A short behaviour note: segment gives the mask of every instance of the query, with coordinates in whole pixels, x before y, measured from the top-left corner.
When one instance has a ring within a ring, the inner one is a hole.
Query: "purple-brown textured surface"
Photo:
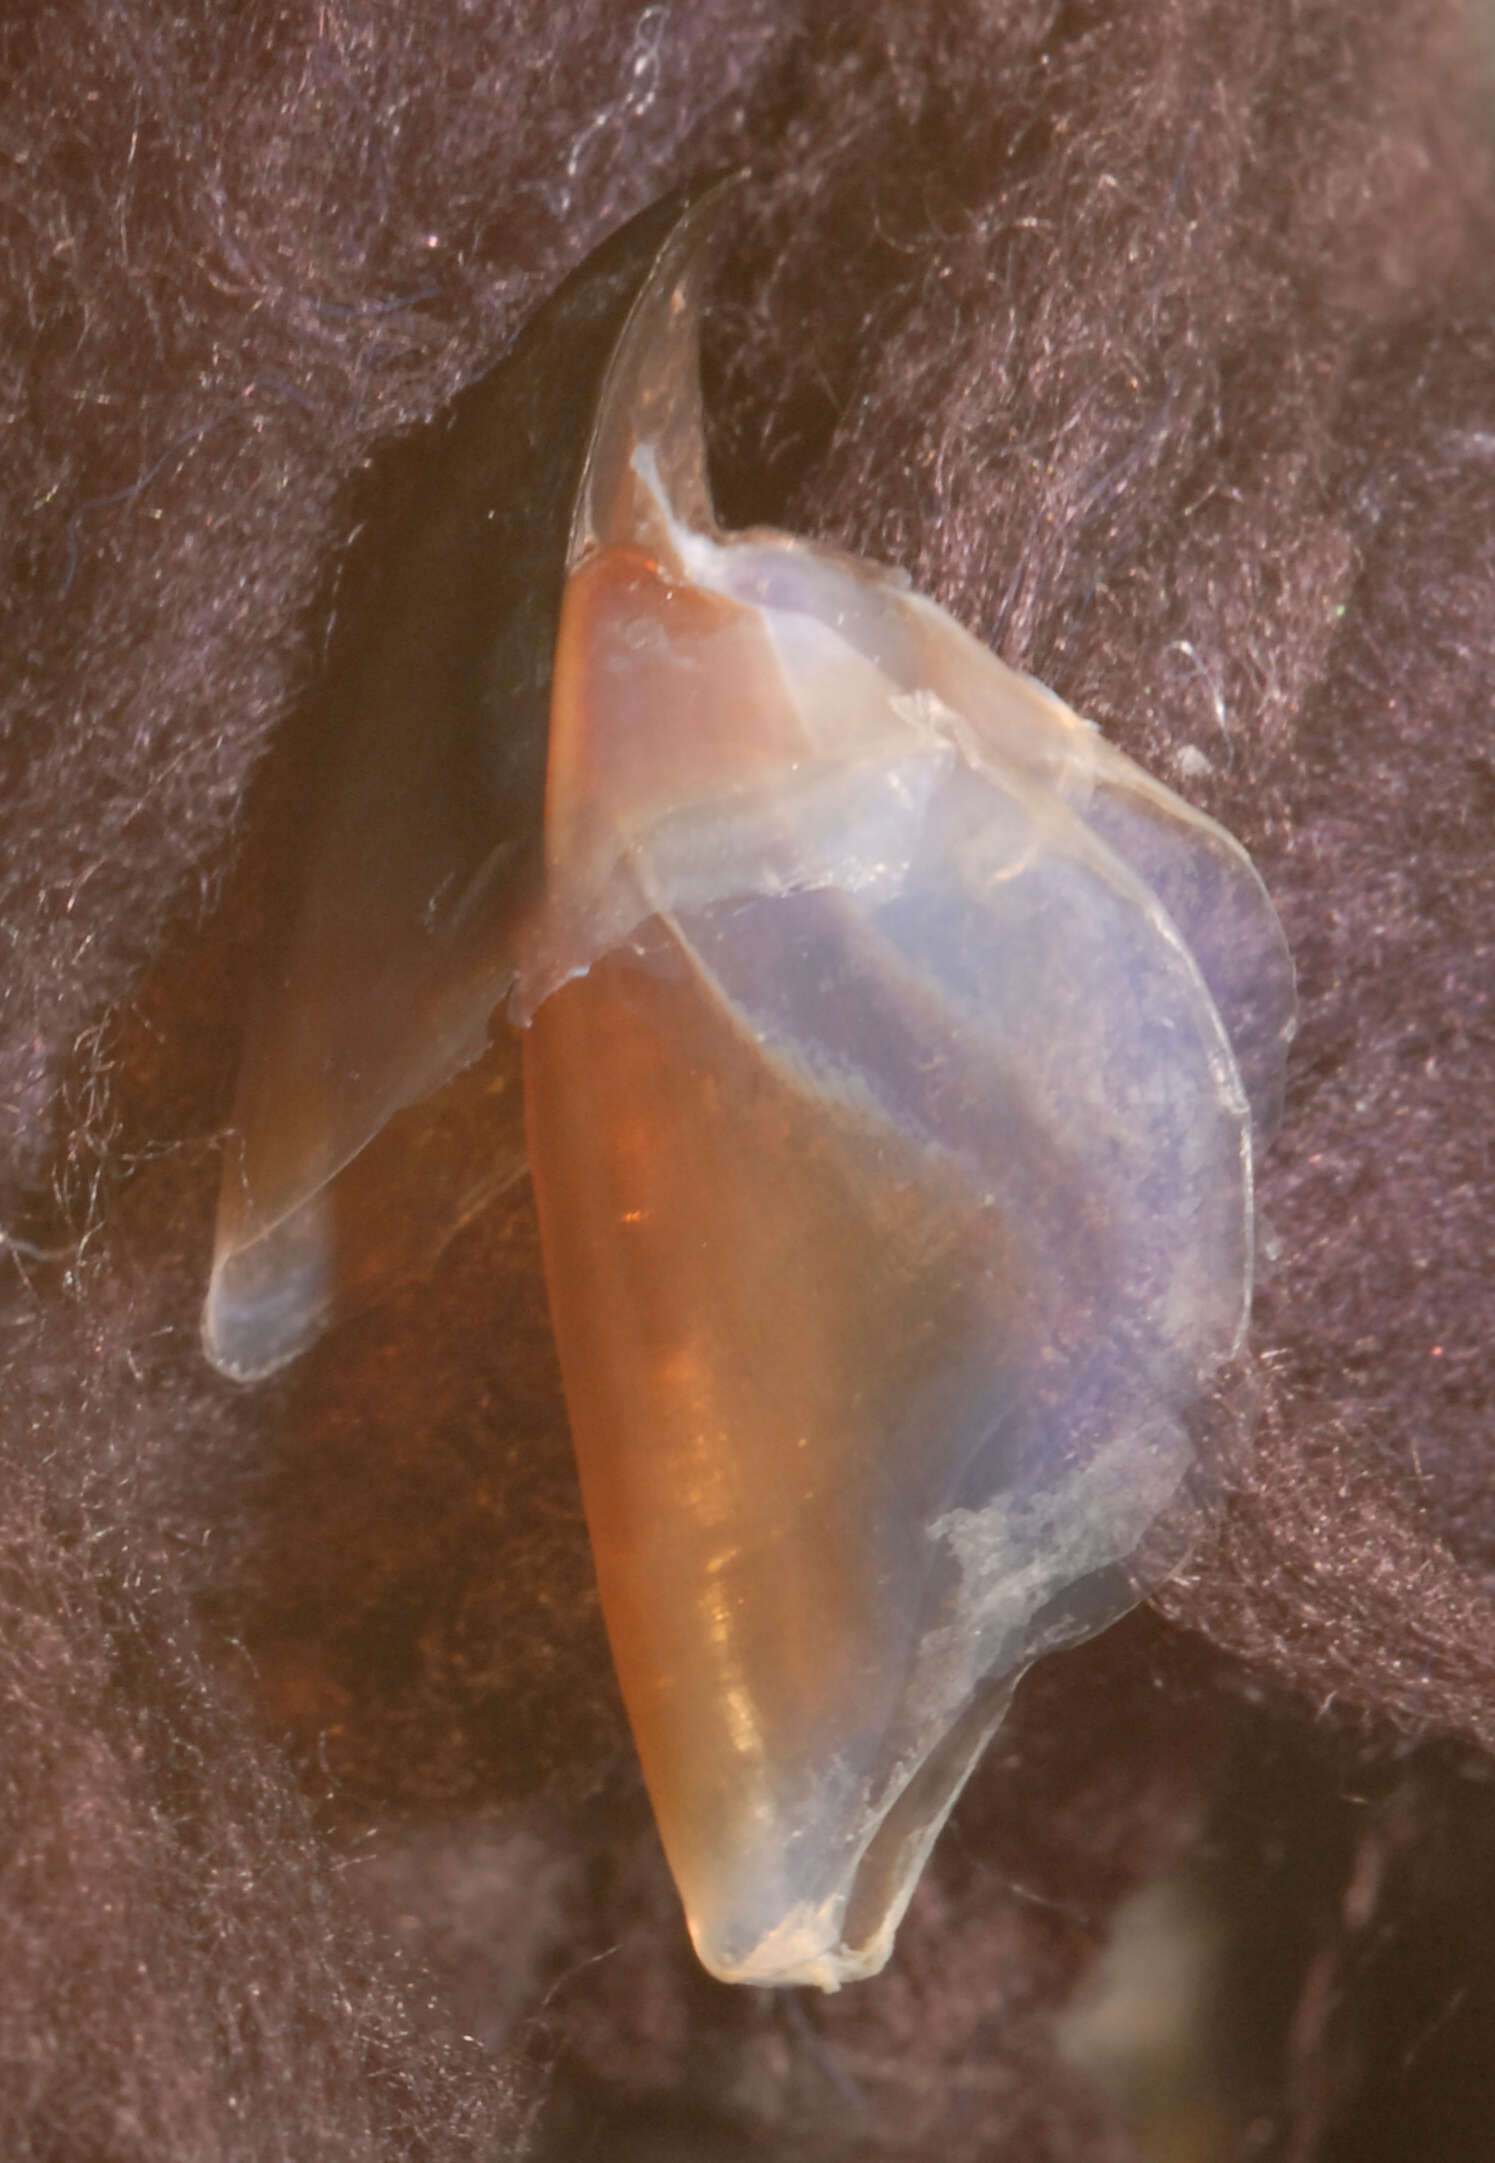
[[[166,11],[78,4],[16,13],[0,33],[5,687],[0,739],[0,1394],[6,1504],[0,1671],[0,2131],[9,2158],[495,2156],[533,2136],[552,2155],[971,2156],[1091,2163],[1139,2152],[1112,2109],[1063,2067],[1050,2031],[1122,1896],[1196,1842],[1240,1888],[1241,2018],[1270,1998],[1249,2107],[1295,2158],[1471,2154],[1494,2106],[1478,2043],[1491,2011],[1495,1519],[1490,1331],[1495,969],[1495,269],[1479,27],[1436,5],[769,5],[294,5]],[[263,1391],[237,1394],[201,1364],[196,1322],[247,980],[327,671],[356,630],[422,458],[421,430],[605,228],[679,177],[747,157],[755,171],[718,285],[708,355],[726,517],[769,516],[907,566],[917,581],[1241,835],[1271,886],[1299,961],[1303,1008],[1283,1131],[1261,1180],[1280,1255],[1257,1300],[1262,1450],[1216,1541],[1136,1623],[1034,1677],[946,1839],[888,1975],[826,2008],[722,1990],[691,1970],[607,1673],[524,1203],[469,1228],[436,1273]]]

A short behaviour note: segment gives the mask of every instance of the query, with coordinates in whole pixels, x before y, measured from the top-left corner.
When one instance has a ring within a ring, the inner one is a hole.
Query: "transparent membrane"
[[[568,594],[553,720],[550,889],[540,998],[525,1039],[526,1112],[552,1307],[608,1627],[663,1836],[703,1961],[732,1980],[838,1982],[880,1967],[924,1856],[1019,1672],[1041,1649],[1100,1628],[1139,1596],[1158,1520],[1204,1493],[1196,1411],[1245,1330],[1251,1271],[1251,1114],[1226,1025],[1174,920],[1124,857],[1020,764],[1005,771],[969,715],[962,727],[848,660],[830,694],[817,630],[808,709],[776,625],[759,611],[680,594],[627,550],[590,556]],[[693,775],[684,804],[655,781],[674,770]],[[652,608],[671,637],[641,638]]]
[[[1211,1385],[1241,1345],[1251,1301],[1253,1124],[1273,1124],[1293,1010],[1292,967],[1261,882],[1236,842],[1124,759],[1047,691],[1010,671],[897,577],[777,534],[719,535],[702,486],[689,275],[663,312],[671,330],[599,431],[613,448],[579,531],[557,653],[547,798],[545,907],[532,921],[513,1004],[525,1031],[525,1112],[554,1320],[609,1633],[664,1842],[702,1961],[727,1980],[835,1985],[881,1967],[925,1856],[1024,1667],[1041,1652],[1106,1626],[1176,1559],[1220,1475]]]

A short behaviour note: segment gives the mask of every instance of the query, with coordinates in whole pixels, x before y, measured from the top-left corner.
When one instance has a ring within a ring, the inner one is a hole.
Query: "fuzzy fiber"
[[[1489,1322],[1495,1215],[1495,238],[1488,14],[1430,0],[342,0],[24,0],[0,26],[0,497],[4,503],[0,720],[0,2149],[9,2163],[670,2156],[1106,2163],[1167,2152],[1339,2159],[1484,2154],[1495,2101],[1483,2043],[1495,1998],[1495,1379]],[[600,234],[680,178],[750,162],[714,295],[706,363],[722,504],[892,561],[1243,838],[1280,906],[1303,994],[1284,1128],[1260,1179],[1275,1259],[1257,1298],[1258,1447],[1215,1535],[1141,1617],[1035,1674],[942,1843],[887,1975],[831,2001],[721,1989],[694,1969],[654,1844],[599,1626],[525,1197],[467,1228],[435,1272],[265,1388],[236,1391],[205,1368],[196,1328],[245,999],[330,661],[356,629],[444,408]],[[1167,1884],[1212,1916],[1228,2017],[1205,2055],[1216,2130],[1170,2152],[1154,2106],[1066,2042],[1120,1902]]]

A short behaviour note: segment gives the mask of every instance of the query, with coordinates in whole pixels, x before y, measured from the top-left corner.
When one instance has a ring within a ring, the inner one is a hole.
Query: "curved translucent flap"
[[[685,451],[696,408],[685,292],[635,413],[603,415],[610,477],[577,548],[557,653],[546,822],[546,905],[527,940],[513,1004],[523,1020],[527,1125],[552,1308],[608,1628],[661,1830],[701,1958],[725,1979],[832,1986],[880,1967],[929,1846],[1027,1662],[1109,1622],[1174,1560],[1217,1476],[1209,1391],[1246,1329],[1252,1271],[1252,1119],[1274,1120],[1292,1014],[1292,969],[1263,887],[1239,847],[890,575],[777,535],[718,535]]]
[[[502,1021],[489,1025],[514,981],[517,928],[536,899],[552,657],[569,550],[590,491],[598,409],[641,296],[672,288],[679,263],[696,257],[721,200],[721,185],[678,191],[611,236],[538,312],[491,375],[462,401],[386,578],[373,633],[339,689],[324,778],[307,815],[298,885],[289,900],[277,964],[262,986],[248,1037],[229,1139],[203,1336],[210,1359],[240,1379],[268,1373],[305,1347],[328,1323],[429,1262],[464,1217],[523,1169],[517,1050]]]
[[[1056,792],[927,713],[856,654],[828,687],[823,641],[803,668],[774,614],[690,592],[621,551],[585,564],[568,595],[552,726],[550,913],[608,941],[606,953],[538,1006],[525,1046],[528,1119],[550,1294],[609,1630],[659,1822],[702,1959],[729,1979],[834,1983],[880,1967],[923,1858],[1020,1669],[1043,1648],[1100,1627],[1139,1596],[1159,1519],[1209,1482],[1195,1445],[1209,1379],[1240,1343],[1250,1295],[1250,1119],[1229,1039],[1189,948],[1151,890]]]

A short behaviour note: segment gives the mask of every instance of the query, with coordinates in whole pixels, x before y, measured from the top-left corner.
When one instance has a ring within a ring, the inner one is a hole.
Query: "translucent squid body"
[[[604,245],[541,312],[453,434],[384,629],[346,697],[347,718],[281,965],[246,1059],[204,1329],[210,1357],[231,1375],[265,1374],[439,1242],[527,1158],[605,1619],[659,1827],[701,1960],[726,1980],[834,1986],[881,1968],[925,1857],[1024,1669],[1042,1652],[1102,1629],[1174,1563],[1218,1472],[1211,1386],[1243,1341],[1252,1291],[1252,1156],[1274,1127],[1294,1007],[1292,965],[1264,888],[1241,848],[892,574],[782,534],[719,532],[705,482],[696,354],[700,272],[722,188],[660,203]]]

